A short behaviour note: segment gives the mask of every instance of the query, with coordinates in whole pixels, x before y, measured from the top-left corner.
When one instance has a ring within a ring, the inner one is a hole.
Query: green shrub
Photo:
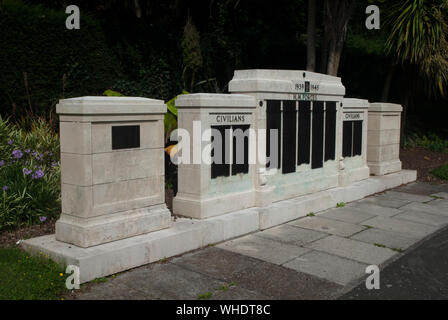
[[[435,152],[447,152],[448,146],[448,140],[444,140],[434,133],[431,133],[427,135],[421,135],[415,134],[407,138],[405,144],[406,147],[411,147],[418,146],[423,147]]]
[[[36,114],[47,114],[54,106],[59,99],[87,95],[98,95],[112,85],[119,65],[112,51],[108,48],[101,25],[85,13],[81,15],[81,30],[68,30],[65,26],[65,21],[68,15],[62,10],[52,10],[39,5],[27,4],[17,0],[5,0],[0,2],[0,69],[0,102],[2,115],[15,115],[17,119],[31,111]]]
[[[59,155],[59,142],[58,137],[43,119],[33,120],[30,132],[26,131],[11,124],[0,117],[0,231],[13,229],[25,225],[30,225],[44,222],[48,219],[56,218],[60,212],[60,180]]]
[[[431,173],[437,177],[441,179],[446,180],[448,181],[448,164],[444,164],[446,165],[443,165],[438,168],[434,169]]]

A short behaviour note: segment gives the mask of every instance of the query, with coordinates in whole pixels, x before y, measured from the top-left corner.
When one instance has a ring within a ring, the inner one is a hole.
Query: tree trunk
[[[136,17],[140,19],[141,17],[142,19],[142,11],[141,9],[139,0],[134,0],[135,10]]]
[[[391,64],[386,78],[384,84],[383,88],[381,101],[383,102],[387,102],[388,101],[390,89],[392,82],[395,70],[395,65],[393,64]]]
[[[327,70],[327,74],[337,76],[341,56],[347,33],[348,23],[354,8],[355,2],[354,0],[325,0],[324,6],[325,16],[324,22],[325,26],[325,32],[328,36],[329,41]]]
[[[324,10],[322,10],[323,14],[322,13],[323,29],[324,27],[323,33],[323,37],[321,47],[320,69],[321,74],[322,73],[326,73],[327,67],[328,54],[329,34],[329,28],[328,30],[329,25],[326,22],[328,18],[327,15],[325,8],[326,4],[324,2]]]
[[[314,72],[316,65],[316,22],[315,24],[316,16],[316,4],[315,0],[308,0],[308,11],[307,34],[307,70]]]

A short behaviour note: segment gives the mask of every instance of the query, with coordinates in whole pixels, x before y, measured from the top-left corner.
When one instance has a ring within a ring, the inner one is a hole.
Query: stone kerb
[[[163,122],[166,106],[163,101],[143,98],[115,97],[82,97],[71,99],[61,100],[57,106],[57,112],[60,118],[61,170],[61,188],[62,214],[56,225],[56,239],[81,247],[89,247],[166,228],[171,225],[171,215],[165,204],[164,181],[164,127]]]
[[[179,142],[179,155],[183,160],[178,159],[178,192],[173,202],[174,214],[200,219],[207,218],[252,207],[254,206],[254,165],[246,163],[248,159],[244,158],[244,163],[237,166],[234,157],[236,153],[234,135],[237,129],[248,133],[247,128],[253,129],[255,102],[254,98],[246,95],[208,94],[199,93],[181,96],[175,101],[178,109],[178,135],[182,135],[182,130],[188,134],[189,145],[183,144],[183,139],[178,136]],[[203,155],[211,155],[211,146],[215,149],[222,148],[222,156],[229,152],[229,158],[221,159],[225,161],[205,161]],[[244,145],[245,153],[257,143],[248,137]],[[213,129],[215,133],[221,133],[222,139],[216,140],[205,133]]]
[[[369,105],[368,100],[349,98],[344,98],[342,103],[343,107],[341,132],[338,133],[342,138],[342,162],[340,168],[340,186],[346,186],[354,182],[369,178],[370,172],[367,163],[367,143],[368,121],[368,111]]]
[[[399,159],[401,119],[402,106],[397,104],[383,103],[370,103],[369,108],[368,135],[368,142],[367,159],[371,174],[376,175],[383,175],[400,171],[402,167],[401,162]]]

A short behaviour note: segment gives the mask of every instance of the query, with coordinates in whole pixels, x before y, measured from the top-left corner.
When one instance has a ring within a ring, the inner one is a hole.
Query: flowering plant
[[[40,119],[33,120],[31,130],[25,130],[8,122],[0,117],[0,189],[0,231],[37,223],[45,223],[49,219],[56,218],[60,211],[60,188],[59,151],[59,140],[57,135],[45,121]]]

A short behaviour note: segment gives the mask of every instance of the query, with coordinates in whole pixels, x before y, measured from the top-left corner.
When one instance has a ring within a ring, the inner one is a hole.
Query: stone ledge
[[[265,208],[254,208],[243,210],[212,218],[202,220],[184,219],[177,219],[171,228],[108,243],[88,248],[83,248],[57,241],[54,235],[45,236],[23,241],[22,248],[33,254],[42,254],[47,255],[57,263],[76,265],[80,267],[80,279],[82,283],[171,257],[204,247],[211,244],[241,236],[258,230],[262,230],[300,218],[311,212],[316,213],[333,207],[340,202],[348,202],[361,199],[369,195],[402,185],[416,180],[416,171],[403,170],[399,172],[383,176],[371,177],[365,180],[354,183],[346,187],[339,187],[300,197],[275,203]]]

